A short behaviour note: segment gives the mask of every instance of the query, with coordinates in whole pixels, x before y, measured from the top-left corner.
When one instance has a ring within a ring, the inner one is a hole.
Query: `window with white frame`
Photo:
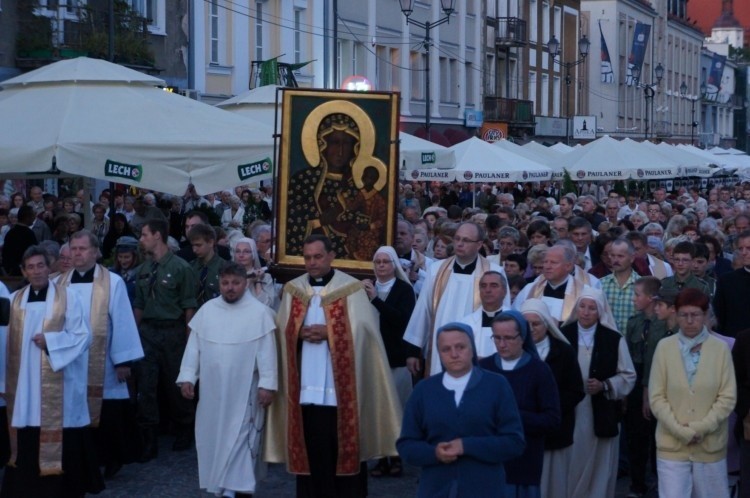
[[[61,15],[66,19],[76,20],[79,18],[81,7],[85,7],[87,3],[87,0],[37,0],[34,13],[37,15],[48,17],[56,17]],[[2,11],[2,5],[0,5],[0,11]]]
[[[450,73],[449,62],[448,58],[444,57],[439,57],[439,74],[440,78],[439,101],[442,102],[450,102],[450,88],[451,82]]]
[[[424,91],[423,93],[424,85],[424,64],[425,58],[424,54],[412,51],[410,54],[411,95],[413,100],[424,100]]]
[[[256,2],[255,31],[255,60],[259,61],[264,60],[263,44],[263,7],[263,3],[259,2]]]
[[[209,22],[210,44],[210,63],[215,64],[219,64],[219,33],[220,29],[219,10],[218,0],[211,0],[209,7]]]
[[[391,78],[390,89],[393,91],[401,91],[401,72],[399,67],[401,63],[400,58],[401,57],[399,48],[390,48],[390,63],[389,67],[391,74]]]
[[[538,114],[544,116],[549,116],[549,74],[542,74],[541,93],[541,99],[540,108]]]
[[[497,95],[496,82],[495,66],[496,60],[494,55],[488,54],[486,57],[484,68],[484,81],[485,83],[484,94],[493,96]]]
[[[455,59],[449,59],[450,85],[449,102],[453,103],[457,103],[459,100],[460,83],[459,78],[459,62]]]
[[[533,42],[537,41],[538,35],[538,15],[537,8],[538,5],[536,0],[529,0],[529,41]]]
[[[142,17],[148,20],[149,32],[156,34],[166,34],[166,0],[125,0],[131,8]],[[76,0],[65,0],[71,2]]]
[[[559,111],[561,107],[561,78],[558,76],[553,76],[552,99],[552,114],[555,115],[555,114],[560,115]]]
[[[358,42],[354,42],[352,48],[351,70],[351,74],[359,74],[360,54],[359,54],[362,44]]]
[[[337,68],[337,74],[333,76],[335,76],[337,82],[343,82],[342,76],[343,72],[342,63],[343,61],[342,56],[344,45],[342,40],[337,40],[337,47],[336,54],[337,62],[336,66]],[[337,86],[339,85],[334,85]]]
[[[536,105],[537,99],[537,90],[536,85],[537,83],[536,72],[531,71],[533,72],[529,72],[528,87],[528,99],[534,104],[533,107],[537,107]],[[541,114],[538,108],[536,110],[536,114]]]
[[[294,12],[294,59],[295,63],[300,63],[302,60],[302,32],[301,30],[302,18],[304,11],[297,8]]]
[[[475,83],[476,77],[476,72],[471,62],[465,62],[465,81],[464,86],[466,106],[474,106],[476,102],[475,101],[476,96],[474,90]]]
[[[543,43],[546,43],[550,38],[550,7],[549,2],[544,1],[546,2],[542,2],[542,20],[541,35]]]

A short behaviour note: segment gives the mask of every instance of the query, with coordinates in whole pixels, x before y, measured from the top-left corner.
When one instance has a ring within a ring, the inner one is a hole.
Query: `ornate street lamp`
[[[653,75],[657,83],[645,84],[640,83],[641,68],[638,66],[631,68],[631,74],[636,83],[636,88],[642,88],[644,91],[644,97],[646,101],[646,115],[644,119],[645,123],[645,139],[649,140],[649,128],[650,112],[653,112],[653,98],[655,95],[655,90],[659,85],[664,75],[665,67],[659,62],[653,71]]]
[[[421,28],[425,30],[425,34],[423,44],[426,53],[425,76],[425,127],[428,139],[430,135],[431,102],[430,87],[430,48],[432,43],[431,38],[431,29],[449,21],[450,17],[455,11],[456,0],[441,0],[441,8],[445,16],[434,22],[427,21],[423,22],[417,21],[410,17],[413,13],[415,0],[399,0],[402,13],[404,14],[407,23]]]
[[[569,143],[570,134],[568,125],[570,118],[570,101],[569,96],[572,80],[570,72],[571,68],[583,63],[588,55],[590,47],[590,42],[585,34],[578,42],[579,57],[576,61],[565,62],[559,59],[560,49],[560,43],[554,35],[547,43],[547,51],[552,58],[553,63],[557,63],[560,67],[565,68],[566,72],[565,78],[566,90],[566,141]]]

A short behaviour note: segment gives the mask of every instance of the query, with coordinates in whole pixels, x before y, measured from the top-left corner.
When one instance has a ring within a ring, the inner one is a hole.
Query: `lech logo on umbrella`
[[[110,160],[105,161],[105,177],[114,177],[132,180],[138,182],[140,182],[142,175],[142,165],[132,165]]]
[[[238,166],[238,173],[239,179],[243,181],[260,175],[270,173],[272,168],[272,163],[270,158],[266,158],[262,160]]]

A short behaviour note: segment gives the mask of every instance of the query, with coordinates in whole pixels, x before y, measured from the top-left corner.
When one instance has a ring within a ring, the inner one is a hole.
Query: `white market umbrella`
[[[725,149],[720,147],[714,147],[708,150],[708,152],[718,155],[747,155],[747,153],[738,149],[734,148],[729,148]]]
[[[229,99],[219,103],[215,106],[226,110],[238,113],[249,117],[273,127],[276,122],[281,123],[280,104],[277,110],[277,90],[284,87],[273,85],[265,85],[249,90]]]
[[[656,144],[649,141],[645,141],[640,144],[664,155],[665,157],[674,161],[683,169],[678,176],[688,176],[711,177],[716,170],[711,168],[711,163],[708,159],[685,150],[663,142]]]
[[[546,181],[551,178],[551,169],[524,157],[501,149],[476,137],[472,137],[449,148],[455,152],[456,162],[455,168],[450,170],[428,169],[413,170],[404,176],[408,179],[427,181],[492,182],[513,182]]]
[[[569,150],[564,151],[552,147],[548,147],[537,142],[532,141],[522,146],[523,149],[527,149],[551,159],[555,159],[560,157],[561,155],[566,154]]]
[[[715,164],[727,173],[730,173],[745,166],[740,156],[736,156],[729,154],[714,154],[709,151],[687,144],[677,144],[678,148],[703,157]]]
[[[559,142],[549,147],[552,149],[560,152],[567,153],[572,151],[576,149],[575,148],[561,142]]]
[[[552,170],[552,175],[551,180],[562,180],[564,176],[564,169],[557,167],[555,158],[560,154],[553,151],[554,157],[548,154],[540,153],[533,149],[518,145],[505,139],[495,141],[492,145],[498,147],[506,151],[517,154],[538,163],[548,167]]]
[[[433,168],[442,169],[450,169],[454,168],[456,163],[454,151],[440,145],[404,132],[399,132],[400,165],[402,169],[410,170],[415,169]]]
[[[560,166],[568,170],[572,178],[579,181],[589,181],[624,180],[633,179],[637,180],[673,178],[677,176],[677,166],[657,154],[640,147],[638,143],[631,140],[630,143],[614,139],[608,136],[603,136],[579,148],[573,150],[560,158]]]
[[[210,193],[271,176],[273,169],[273,148],[267,144],[273,132],[271,127],[220,110],[194,100],[164,91],[155,86],[163,81],[109,62],[82,57],[58,62],[1,83],[0,100],[0,173],[42,173],[50,171],[54,158],[57,169],[66,173],[122,183],[174,194],[183,194],[188,184],[193,183],[199,193]]]

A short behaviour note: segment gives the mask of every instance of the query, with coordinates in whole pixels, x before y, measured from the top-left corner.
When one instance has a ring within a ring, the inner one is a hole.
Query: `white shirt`
[[[443,376],[443,386],[450,391],[454,391],[454,397],[456,406],[459,406],[462,397],[471,375],[471,371],[462,376],[454,377],[446,372]]]
[[[303,340],[301,355],[301,381],[300,404],[310,404],[326,406],[337,406],[337,402],[330,349],[327,342],[313,343]],[[325,288],[321,286],[311,287],[315,293],[310,302],[304,321],[305,326],[325,324],[325,317],[321,302],[320,292]]]
[[[551,342],[548,336],[545,336],[545,338],[535,344],[538,353],[543,362],[547,357],[550,351],[550,344]]]

